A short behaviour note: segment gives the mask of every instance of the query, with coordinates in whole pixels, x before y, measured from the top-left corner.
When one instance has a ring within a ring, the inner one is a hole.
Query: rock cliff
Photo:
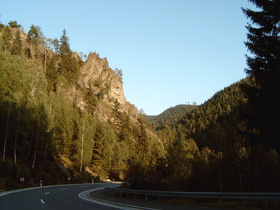
[[[86,90],[92,93],[98,97],[98,102],[96,105],[96,114],[103,120],[107,120],[110,116],[112,108],[116,100],[120,103],[122,111],[125,112],[134,120],[137,118],[138,112],[135,106],[126,101],[123,89],[122,79],[109,67],[109,64],[106,58],[100,58],[98,54],[94,53],[90,53],[87,60],[80,70],[80,75],[78,81],[78,83],[82,89]],[[86,107],[91,106],[87,101],[83,98],[79,100],[78,104],[81,109],[85,109]]]

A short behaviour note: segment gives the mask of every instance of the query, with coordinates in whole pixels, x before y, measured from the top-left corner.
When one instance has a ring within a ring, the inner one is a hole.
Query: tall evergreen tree
[[[60,39],[60,43],[59,54],[60,58],[59,69],[60,74],[62,74],[69,82],[73,82],[76,81],[77,73],[78,69],[77,62],[75,62],[75,58],[72,57],[72,52],[70,48],[69,39],[66,31],[64,28],[63,33]]]
[[[10,25],[10,27],[15,28],[19,28],[22,26],[18,24],[17,21],[10,21],[8,24]]]
[[[26,39],[29,44],[29,53],[28,53],[34,61],[34,56],[35,56],[37,52],[37,48],[39,43],[40,35],[40,27],[32,25],[31,25],[30,29],[28,33],[27,39]]]
[[[52,58],[48,60],[46,67],[46,76],[48,83],[48,90],[56,92],[57,84],[58,74],[56,66],[56,59],[54,55]]]
[[[264,145],[268,148],[276,148],[280,151],[280,144],[278,130],[277,131],[279,116],[279,110],[280,104],[279,100],[280,80],[280,0],[248,0],[257,6],[256,7],[260,10],[255,11],[248,9],[243,9],[243,11],[247,17],[251,20],[251,25],[249,22],[247,25],[248,32],[247,36],[248,40],[245,44],[251,54],[247,56],[247,62],[248,68],[244,70],[252,79],[251,83],[243,88],[248,99],[248,103],[251,111],[248,115],[248,128],[253,135],[251,137],[255,143],[260,143]]]
[[[68,38],[66,30],[64,29],[62,33],[63,33],[60,39],[60,46],[59,53],[62,58],[64,58],[64,56],[70,56],[68,55],[72,56],[72,53],[70,49],[69,38]]]
[[[13,42],[11,50],[11,54],[14,55],[21,55],[22,51],[22,43],[20,38],[20,34],[19,30],[17,30],[14,41]]]
[[[9,26],[6,26],[3,31],[2,35],[4,46],[4,51],[10,50],[13,37],[12,36],[12,32]]]

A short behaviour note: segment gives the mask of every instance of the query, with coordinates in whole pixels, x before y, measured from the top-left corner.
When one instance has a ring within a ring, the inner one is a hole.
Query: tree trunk
[[[81,140],[82,140],[81,156],[80,171],[81,172],[82,171],[83,161],[83,151],[84,137],[84,130],[85,122],[83,122],[82,138]]]
[[[220,192],[223,192],[223,188],[222,177],[221,170],[219,173],[219,180],[220,188]]]
[[[19,113],[17,124],[15,135],[14,146],[14,163],[17,164],[17,137],[19,124],[21,115],[21,110],[20,108]]]
[[[29,46],[30,54],[32,61],[34,61],[34,57],[33,53],[32,44],[30,40]]]
[[[46,72],[47,60],[48,55],[48,51],[49,50],[45,49],[44,56],[44,62],[43,71]]]
[[[9,121],[10,113],[10,109],[9,109],[6,123],[5,136],[4,140],[3,153],[3,162],[5,162],[6,152],[6,146],[8,134]]]
[[[50,105],[49,112],[49,116],[51,116],[52,108],[52,99],[50,99]]]
[[[249,153],[249,157],[248,160],[249,158],[248,166],[249,170],[248,168],[248,180],[249,178],[248,183],[248,192],[251,192],[251,147],[249,144],[249,150],[248,155]]]
[[[39,137],[39,132],[40,122],[40,118],[38,118],[37,132],[35,145],[34,154],[32,166],[32,170],[33,168],[34,170],[35,164],[37,153],[37,149]]]

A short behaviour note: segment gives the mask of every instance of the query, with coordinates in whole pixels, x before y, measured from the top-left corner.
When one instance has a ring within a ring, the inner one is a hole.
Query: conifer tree
[[[102,168],[104,163],[104,154],[103,154],[105,142],[106,136],[106,132],[102,122],[98,121],[97,122],[95,126],[94,140],[94,144],[92,154],[92,162],[95,169],[94,170],[99,172],[103,174],[104,172]]]
[[[55,56],[52,57],[52,58],[48,60],[46,67],[46,76],[48,83],[48,89],[49,91],[53,91],[56,92],[57,84],[58,74],[55,62],[56,62]]]
[[[4,46],[4,51],[10,50],[11,46],[12,38],[12,32],[9,26],[6,26],[3,31],[2,38],[3,38]]]
[[[15,28],[19,28],[22,26],[18,24],[17,21],[10,21],[8,24],[10,25],[10,27]]]
[[[14,41],[13,40],[13,44],[11,50],[11,54],[14,55],[21,55],[22,51],[22,43],[20,38],[20,34],[19,30],[17,30]]]
[[[60,46],[59,53],[62,58],[66,58],[63,56],[70,56],[68,55],[72,56],[72,51],[71,53],[69,42],[69,38],[68,38],[66,30],[64,28],[63,33],[60,39]]]
[[[279,135],[277,130],[279,117],[279,110],[280,104],[279,100],[280,80],[280,29],[280,0],[248,0],[253,3],[254,3],[259,10],[255,11],[248,9],[242,9],[246,16],[250,19],[252,24],[248,23],[247,25],[248,33],[247,35],[248,41],[244,43],[252,55],[247,56],[247,63],[248,67],[245,71],[252,79],[251,84],[246,86],[243,88],[247,98],[250,108],[249,110],[253,110],[248,117],[248,129],[252,131],[254,142],[262,144],[269,148],[276,148],[280,151],[280,146]]]
[[[34,61],[34,57],[36,53],[39,41],[40,35],[40,27],[32,25],[31,26],[29,32],[28,31],[27,41],[29,44],[29,54]]]
[[[59,44],[59,40],[56,38],[52,40],[53,49],[56,54],[59,54],[59,48],[60,48]]]
[[[120,102],[116,99],[114,102],[112,111],[111,115],[115,129],[116,133],[119,134],[120,134],[122,126],[123,118],[123,114],[121,110],[121,106]]]
[[[70,48],[69,40],[66,30],[64,29],[61,37],[60,40],[59,55],[61,60],[59,64],[59,72],[70,82],[74,82],[76,81],[77,73],[78,69],[77,62],[75,62],[75,58],[72,57],[72,52]]]

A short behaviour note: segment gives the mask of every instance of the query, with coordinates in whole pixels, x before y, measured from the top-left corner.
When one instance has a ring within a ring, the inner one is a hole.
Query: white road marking
[[[46,195],[50,193],[51,192],[48,192],[44,193],[44,195]]]
[[[67,188],[61,188],[60,190],[62,191],[63,190],[67,190]]]
[[[104,187],[100,187],[100,188],[93,189],[82,192],[78,195],[81,199],[98,204],[105,206],[111,207],[123,210],[140,210],[138,209],[147,210],[159,210],[157,209],[152,208],[137,206],[120,203],[108,201],[100,199],[95,198],[89,195],[89,193],[95,191],[99,190],[104,189]]]
[[[44,199],[41,199],[42,204],[44,204],[46,203],[42,200]]]

